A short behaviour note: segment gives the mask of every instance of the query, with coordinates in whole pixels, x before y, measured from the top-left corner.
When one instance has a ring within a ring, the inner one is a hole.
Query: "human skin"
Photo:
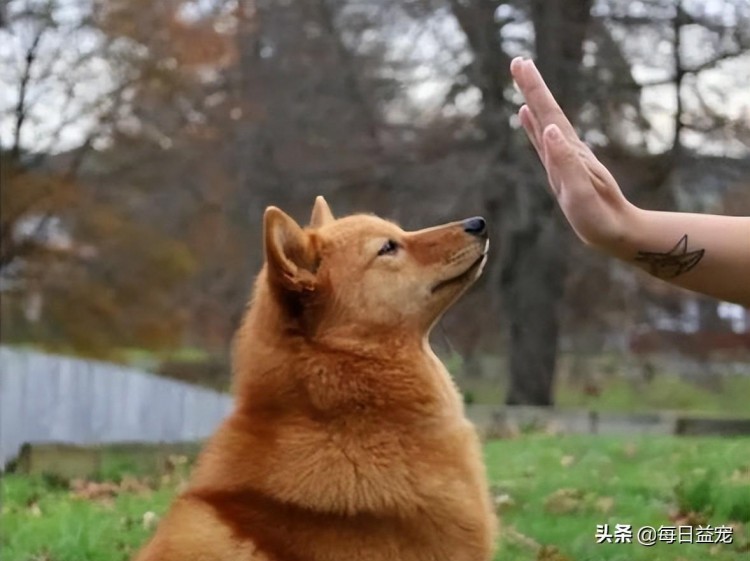
[[[546,170],[551,191],[575,233],[585,244],[644,270],[654,276],[677,286],[750,307],[750,217],[652,211],[639,208],[626,199],[613,176],[580,139],[554,98],[533,62],[519,57],[511,61],[511,73],[526,102],[519,110],[520,121]]]

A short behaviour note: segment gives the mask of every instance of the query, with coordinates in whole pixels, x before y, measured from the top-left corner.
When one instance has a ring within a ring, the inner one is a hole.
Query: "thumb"
[[[551,185],[557,196],[561,194],[563,187],[567,192],[577,191],[584,187],[589,180],[588,175],[573,145],[567,141],[560,130],[556,125],[548,125],[543,132],[543,140],[547,157],[547,167]]]

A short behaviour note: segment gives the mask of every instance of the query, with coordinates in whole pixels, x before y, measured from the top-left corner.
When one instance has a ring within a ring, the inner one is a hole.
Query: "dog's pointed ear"
[[[291,217],[276,207],[271,206],[267,208],[264,214],[264,239],[265,257],[268,270],[269,279],[289,290],[298,292],[315,290],[316,278],[315,272],[317,260],[315,249],[309,234],[302,229]]]
[[[312,228],[318,228],[335,220],[334,216],[330,208],[325,199],[321,196],[317,196],[313,208],[309,225]]]

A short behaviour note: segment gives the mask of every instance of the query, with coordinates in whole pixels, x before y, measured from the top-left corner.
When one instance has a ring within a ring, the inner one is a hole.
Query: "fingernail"
[[[558,142],[561,138],[559,130],[556,126],[553,125],[548,128],[548,133],[547,131],[548,137],[553,141]]]

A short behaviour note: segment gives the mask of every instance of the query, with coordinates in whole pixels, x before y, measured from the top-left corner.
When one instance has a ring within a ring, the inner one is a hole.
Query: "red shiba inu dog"
[[[276,207],[267,208],[264,218],[265,264],[256,282],[254,294],[234,344],[234,378],[236,401],[234,411],[210,440],[199,459],[188,489],[179,496],[136,561],[490,561],[494,549],[495,521],[476,432],[464,415],[462,400],[449,375],[427,343],[429,331],[443,313],[480,276],[488,246],[485,221],[478,217],[411,233],[372,215],[354,215],[335,220],[326,202],[318,196],[309,226],[304,228]]]

